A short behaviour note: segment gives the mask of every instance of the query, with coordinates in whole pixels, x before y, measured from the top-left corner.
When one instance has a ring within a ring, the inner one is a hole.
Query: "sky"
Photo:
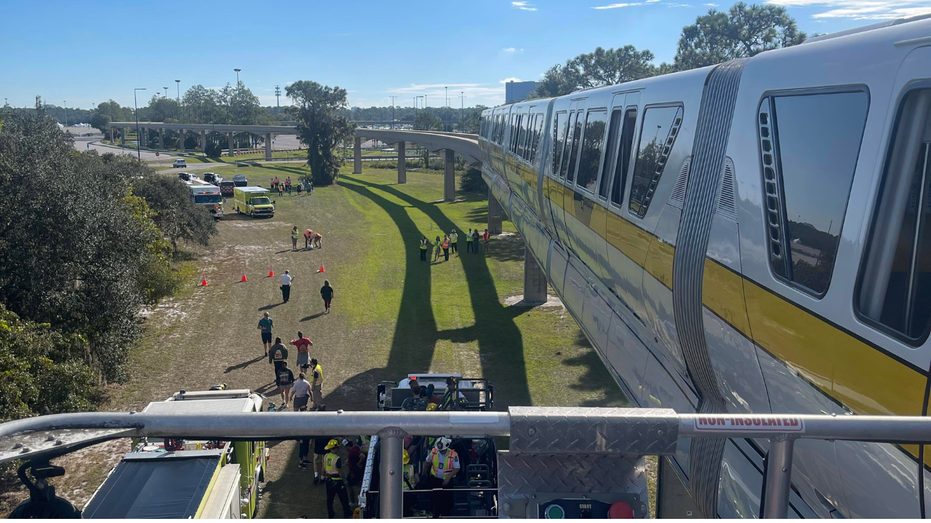
[[[310,80],[347,89],[350,106],[391,106],[413,106],[415,96],[426,96],[428,106],[444,106],[447,86],[450,106],[497,105],[504,102],[504,83],[509,80],[538,80],[550,66],[599,47],[611,48],[629,44],[653,51],[657,62],[673,60],[681,29],[711,9],[726,10],[734,2],[683,0],[587,0],[471,0],[467,2],[302,1],[248,2],[233,0],[218,3],[164,0],[149,3],[108,0],[24,2],[19,0],[0,0],[4,23],[0,37],[0,97],[13,106],[33,106],[37,94],[47,103],[87,108],[109,99],[132,107],[134,88],[147,88],[140,98],[140,105],[167,86],[170,97],[177,94],[175,79],[180,81],[181,94],[194,84],[217,88],[236,81],[235,67],[241,69],[240,78],[265,105],[275,105],[274,85],[282,86],[281,105],[289,105],[283,88],[295,80]],[[768,3],[785,6],[804,32],[829,33],[885,20],[931,12],[931,0],[763,0]]]

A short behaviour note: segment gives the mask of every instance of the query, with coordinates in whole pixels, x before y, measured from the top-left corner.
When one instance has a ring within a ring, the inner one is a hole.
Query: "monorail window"
[[[655,107],[647,108],[644,114],[639,143],[639,149],[633,173],[629,205],[629,211],[634,215],[642,219],[646,215],[663,172],[667,159],[675,140],[682,116],[682,109],[679,105],[670,107]]]
[[[626,184],[630,158],[633,147],[633,139],[635,135],[635,130],[637,115],[637,107],[631,107],[626,110],[620,142],[617,148],[618,159],[616,164],[611,195],[611,202],[620,207],[623,201],[623,195]]]
[[[603,148],[607,115],[607,110],[590,110],[586,116],[584,137],[583,138],[577,178],[577,187],[593,194],[596,186],[599,164]]]
[[[574,182],[575,176],[575,166],[578,153],[582,130],[583,123],[580,119],[581,110],[573,114],[571,125],[572,131],[569,140],[571,145],[567,145],[568,153],[567,161],[564,163],[562,176],[567,177],[567,181],[570,185]]]
[[[532,139],[533,141],[530,154],[530,160],[532,163],[535,159],[536,155],[543,132],[544,121],[546,115],[542,113],[538,113],[534,125],[534,131],[532,135]]]
[[[553,160],[554,158],[553,173],[554,177],[560,176],[560,167],[565,145],[568,124],[567,112],[559,112],[556,115]]]
[[[602,198],[607,198],[608,189],[610,185],[610,169],[616,159],[618,146],[616,142],[619,130],[623,121],[623,110],[619,109],[615,109],[612,113],[607,140],[607,150],[604,162],[601,169],[602,173],[599,188],[599,196]]]
[[[768,209],[775,207],[779,211],[769,216],[770,261],[775,274],[815,296],[823,296],[829,286],[867,114],[868,94],[864,91],[774,96],[764,101],[760,116],[761,151],[763,155],[764,181]],[[770,172],[769,167],[775,167],[775,176]]]
[[[510,127],[509,144],[508,148],[512,153],[516,151],[519,132],[520,115],[516,114],[511,114],[509,129]]]
[[[886,166],[866,254],[861,268],[858,289],[858,311],[869,320],[879,324],[913,345],[920,345],[928,335],[931,316],[931,126],[931,89],[914,89],[906,95],[900,107]]]

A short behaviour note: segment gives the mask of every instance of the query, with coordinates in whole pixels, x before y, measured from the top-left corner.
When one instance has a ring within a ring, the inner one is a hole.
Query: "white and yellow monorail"
[[[494,196],[505,207],[550,281],[635,405],[690,412],[928,415],[931,353],[931,175],[931,19],[891,22],[712,67],[485,110],[480,128],[484,175]],[[931,513],[931,455],[920,447],[806,440],[796,444],[791,505],[799,517],[922,517]],[[758,515],[766,441],[730,440],[717,445],[682,442],[674,462],[708,517],[745,517]]]

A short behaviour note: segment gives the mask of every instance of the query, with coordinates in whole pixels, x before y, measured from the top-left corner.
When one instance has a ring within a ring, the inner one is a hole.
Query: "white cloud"
[[[720,4],[712,3],[707,3],[702,5],[709,7],[718,7],[719,5]]]
[[[618,3],[602,6],[591,7],[593,9],[600,10],[621,8],[633,6],[639,6],[644,4],[639,2],[637,3]],[[653,1],[659,1],[655,0]]]
[[[519,53],[523,53],[524,49],[522,48],[508,47],[507,48],[503,48],[501,49],[501,53],[510,54]]]
[[[681,3],[674,3],[668,2],[664,5],[667,5],[668,7],[677,8],[691,8],[692,6],[693,5]]]
[[[537,11],[537,8],[530,4],[526,1],[512,1],[511,4],[514,8],[525,11]]]
[[[522,80],[516,77],[509,77],[498,81],[500,82],[498,83],[505,84],[509,82],[521,82]]]
[[[857,20],[885,20],[915,16],[931,13],[931,3],[927,0],[767,0],[767,3],[787,7],[812,7],[820,11],[812,15],[815,20],[822,19],[842,18]]]

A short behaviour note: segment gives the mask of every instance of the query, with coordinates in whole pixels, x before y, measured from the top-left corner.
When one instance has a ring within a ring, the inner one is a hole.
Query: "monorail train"
[[[634,405],[697,412],[927,415],[931,353],[931,221],[931,20],[926,17],[879,24],[716,66],[484,110],[480,129],[484,176],[494,197],[503,205],[551,283]],[[836,441],[801,440],[795,445],[791,517],[923,517],[931,512],[931,448]],[[672,463],[707,517],[757,517],[767,440],[682,440]]]

